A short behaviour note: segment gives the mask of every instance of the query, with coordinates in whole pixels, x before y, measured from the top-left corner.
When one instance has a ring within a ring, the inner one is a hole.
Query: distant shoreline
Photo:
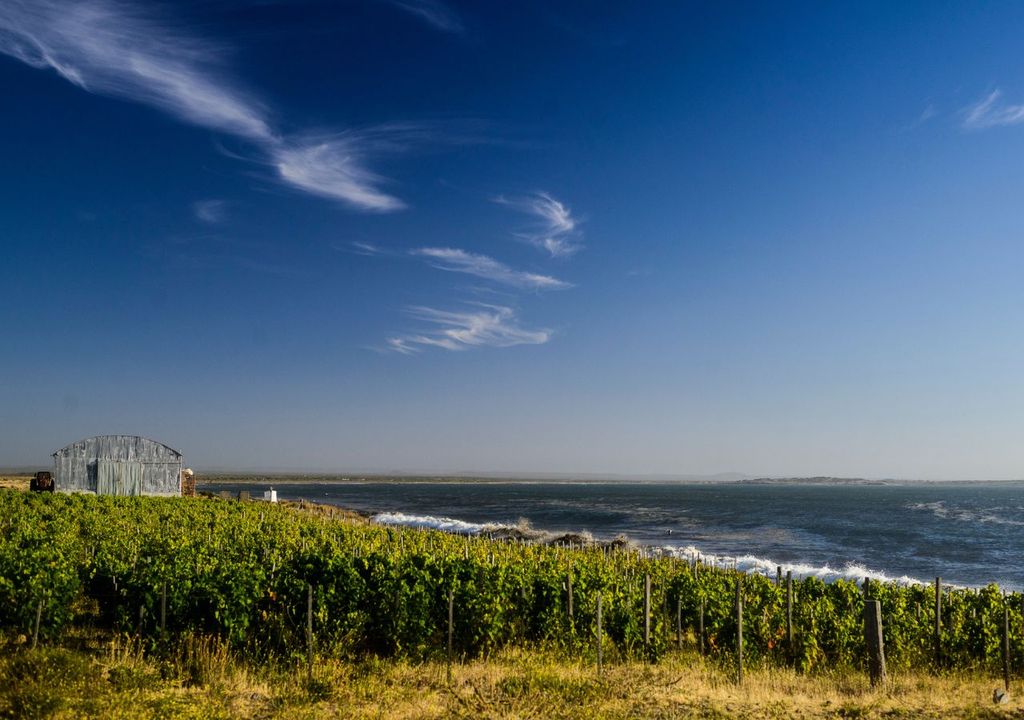
[[[636,475],[589,473],[524,473],[520,474],[491,472],[419,473],[415,472],[371,473],[236,470],[205,470],[200,466],[197,470],[198,485],[223,483],[242,484],[323,484],[366,483],[497,484],[662,485],[749,485],[868,486],[998,484],[1024,483],[1024,478],[1000,479],[944,479],[874,478],[823,476],[791,476],[779,477],[746,475],[738,473],[723,473],[708,475],[670,475],[658,474]],[[0,477],[28,480],[38,470],[51,470],[51,465],[0,469]]]
[[[951,485],[978,484],[1008,484],[1024,482],[1020,479],[1006,480],[919,480],[822,477],[750,478],[728,480],[720,479],[658,479],[539,477],[508,477],[456,475],[364,475],[281,473],[206,473],[199,471],[197,487],[222,484],[255,485],[277,484],[282,485],[307,484],[323,484],[327,485],[392,483],[399,484],[463,484],[524,485],[547,484],[601,485],[760,485],[849,486]]]
[[[400,484],[476,484],[507,485],[713,485],[833,486],[838,487],[860,486],[983,485],[1006,485],[1024,483],[1024,479],[994,480],[937,480],[849,478],[823,476],[807,477],[746,477],[733,479],[689,477],[683,476],[677,479],[658,476],[632,478],[624,476],[542,476],[430,474],[361,474],[288,472],[274,473],[251,471],[230,472],[226,471],[206,472],[199,470],[197,474],[197,487],[224,484],[261,486],[272,485],[322,484],[327,485],[391,483]],[[0,471],[0,477],[10,482],[26,482],[34,473],[19,471]]]

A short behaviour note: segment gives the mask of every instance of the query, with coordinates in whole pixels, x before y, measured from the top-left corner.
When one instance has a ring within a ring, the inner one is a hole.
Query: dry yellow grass
[[[18,490],[29,491],[31,476],[8,475],[6,476],[0,476],[0,489]]]
[[[451,688],[446,683],[443,665],[384,664],[352,678],[353,668],[322,669],[334,693],[330,700],[310,707],[310,718],[340,712],[355,718],[564,718],[885,718],[1024,717],[1018,702],[997,708],[992,703],[992,691],[999,683],[988,678],[911,676],[894,678],[885,688],[872,689],[865,678],[847,674],[830,677],[806,677],[787,670],[750,671],[743,686],[738,688],[725,672],[693,658],[663,662],[653,666],[640,663],[607,667],[599,678],[595,669],[528,652],[512,652],[490,660],[456,667]]]
[[[267,718],[384,718],[403,720],[442,718],[805,718],[1024,718],[1020,702],[994,707],[991,693],[999,684],[995,679],[976,676],[898,675],[884,688],[872,689],[863,676],[853,673],[808,677],[780,669],[750,670],[742,688],[734,685],[728,672],[688,655],[652,665],[637,663],[607,666],[600,677],[595,668],[536,651],[512,651],[487,659],[454,666],[452,685],[448,686],[444,662],[417,664],[369,659],[361,662],[317,661],[311,678],[303,667],[254,668],[237,662],[216,641],[190,638],[161,662],[147,658],[131,639],[112,640],[104,650],[90,653],[58,649],[12,652],[0,664],[0,716],[98,717]]]

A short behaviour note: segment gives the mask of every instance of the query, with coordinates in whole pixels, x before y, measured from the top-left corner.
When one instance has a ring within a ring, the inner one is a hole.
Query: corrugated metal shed
[[[159,442],[138,436],[122,435],[106,435],[83,439],[53,453],[55,489],[62,492],[90,492],[98,494],[127,495],[181,495],[182,453]]]

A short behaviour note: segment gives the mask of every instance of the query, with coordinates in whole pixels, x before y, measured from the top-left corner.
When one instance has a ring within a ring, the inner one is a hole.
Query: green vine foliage
[[[198,499],[124,498],[1,491],[0,496],[0,629],[20,634],[32,634],[38,616],[41,639],[55,639],[88,608],[91,622],[140,635],[155,647],[167,636],[183,632],[216,634],[250,657],[263,658],[306,654],[308,587],[313,586],[313,637],[317,652],[423,659],[446,654],[449,592],[454,600],[452,647],[459,657],[482,656],[512,644],[554,647],[588,660],[596,653],[597,597],[601,596],[603,652],[607,660],[628,657],[656,660],[677,646],[695,647],[702,606],[706,653],[725,664],[734,661],[737,635],[735,593],[739,582],[744,600],[744,657],[750,664],[793,665],[806,673],[839,667],[863,668],[866,662],[863,623],[865,588],[846,581],[827,583],[815,578],[794,581],[793,643],[786,642],[786,591],[772,579],[623,550],[548,547],[342,522],[275,505]],[[887,664],[895,671],[913,668],[1001,670],[1004,611],[1009,613],[1012,672],[1024,670],[1024,603],[1020,594],[1005,596],[997,586],[943,591],[939,651],[936,655],[933,588],[871,582],[866,593],[882,605]],[[644,578],[650,577],[650,635],[645,639]]]

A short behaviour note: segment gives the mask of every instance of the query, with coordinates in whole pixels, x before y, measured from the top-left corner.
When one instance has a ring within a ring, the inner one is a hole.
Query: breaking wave
[[[380,525],[413,527],[423,529],[432,529],[460,535],[484,535],[496,539],[508,539],[547,544],[556,543],[568,543],[593,544],[595,539],[588,533],[579,533],[546,531],[533,528],[527,520],[521,519],[515,524],[491,523],[474,523],[446,517],[412,515],[398,512],[387,512],[372,516],[371,521]]]
[[[840,579],[861,582],[866,577],[876,581],[904,585],[922,585],[925,581],[905,575],[894,576],[851,562],[837,568],[826,565],[817,566],[803,563],[781,562],[753,555],[734,556],[709,554],[692,545],[682,546],[663,545],[657,546],[636,546],[619,537],[609,545],[630,545],[644,554],[669,556],[723,568],[736,568],[745,572],[775,577],[778,566],[784,573],[791,572],[796,579],[815,577],[830,583]],[[538,530],[531,527],[528,521],[522,520],[515,524],[491,523],[474,523],[447,517],[425,516],[393,512],[385,512],[372,517],[371,522],[387,526],[399,526],[438,530],[454,534],[508,538],[546,544],[564,542],[593,544],[596,540],[587,533],[563,533]]]
[[[946,501],[913,503],[906,505],[907,509],[915,511],[930,512],[934,517],[968,523],[981,523],[1014,526],[1024,526],[1024,508],[1020,507],[1012,508],[1005,506],[972,509],[959,507],[949,507]],[[1016,517],[1006,517],[1005,513],[1012,513]]]
[[[387,512],[376,515],[371,518],[372,522],[382,525],[395,525],[427,529],[433,529],[456,534],[473,535],[483,534],[497,530],[504,526],[492,523],[485,524],[475,523],[444,517],[410,515],[396,512]]]
[[[881,571],[873,570],[855,562],[850,562],[836,569],[827,564],[818,566],[804,563],[781,562],[753,555],[728,556],[707,554],[694,546],[679,547],[663,546],[656,549],[661,553],[690,560],[696,559],[705,564],[728,568],[734,567],[745,572],[774,577],[781,566],[783,574],[791,571],[795,579],[814,577],[830,582],[841,579],[860,582],[866,578],[885,583],[893,583],[901,585],[924,585],[924,581],[907,575],[895,576],[889,575]]]

